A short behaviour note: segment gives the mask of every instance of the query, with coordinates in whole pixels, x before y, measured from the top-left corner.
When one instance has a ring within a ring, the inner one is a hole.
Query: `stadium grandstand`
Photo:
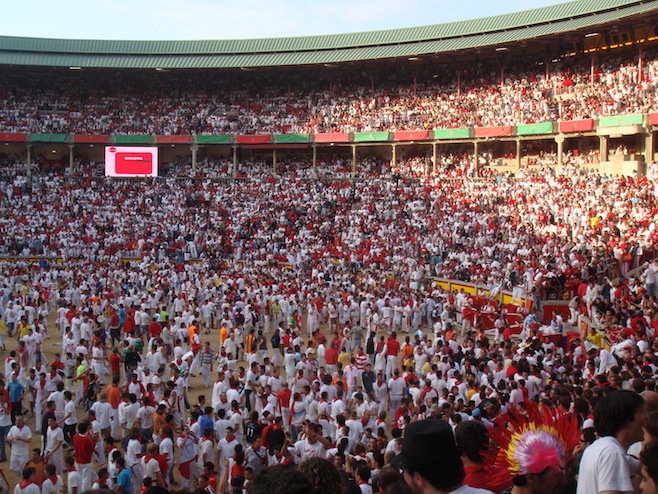
[[[392,464],[414,460],[410,450],[426,448],[421,457],[443,455],[431,467],[455,466],[448,492],[516,492],[556,493],[568,463],[569,493],[575,492],[578,453],[584,451],[582,472],[594,463],[587,448],[609,396],[627,397],[630,416],[608,421],[623,425],[619,443],[638,456],[646,410],[654,427],[658,389],[658,166],[655,159],[658,122],[658,0],[579,0],[495,17],[386,31],[290,38],[192,41],[119,41],[0,37],[0,351],[6,359],[0,382],[0,463],[9,458],[9,470],[0,470],[0,494],[16,483],[16,494],[31,493],[41,468],[42,493],[109,487],[124,492],[262,492],[264,481],[305,492],[401,492],[403,479],[449,477],[449,471],[434,475],[423,465],[406,464],[404,477]],[[552,443],[531,467],[500,463],[513,455],[508,429],[525,424],[550,434]],[[430,441],[409,440],[429,417],[450,423],[464,454],[459,459],[449,430]],[[615,457],[608,491],[631,491],[631,467]],[[490,454],[479,454],[489,435],[499,445]],[[654,447],[641,453],[646,462],[658,462]]]
[[[519,13],[469,21],[379,32],[280,39],[220,41],[100,41],[0,37],[0,85],[3,95],[0,111],[0,142],[5,143],[5,153],[21,161],[55,163],[73,170],[79,158],[101,163],[105,144],[146,144],[160,146],[162,163],[185,162],[192,172],[203,158],[232,160],[228,175],[237,175],[237,164],[244,156],[267,160],[273,167],[292,154],[317,167],[318,152],[351,162],[354,175],[360,157],[373,157],[395,164],[401,156],[420,155],[437,164],[443,151],[459,149],[492,163],[521,166],[549,152],[561,163],[565,153],[594,154],[602,171],[620,173],[642,172],[653,159],[656,123],[656,4],[650,1],[577,1]]]

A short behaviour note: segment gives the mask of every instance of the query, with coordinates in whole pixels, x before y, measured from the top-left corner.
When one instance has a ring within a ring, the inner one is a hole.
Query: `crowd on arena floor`
[[[499,493],[535,470],[509,470],[477,452],[511,415],[575,421],[578,440],[593,441],[597,405],[619,395],[644,393],[646,411],[656,410],[655,380],[658,369],[654,332],[658,326],[655,263],[640,266],[640,277],[612,279],[612,273],[625,273],[656,247],[656,179],[605,177],[571,164],[554,170],[542,165],[513,176],[500,174],[483,179],[468,176],[472,157],[445,156],[434,179],[410,181],[428,164],[426,158],[409,158],[362,183],[297,180],[298,175],[218,182],[211,179],[70,179],[53,174],[6,178],[0,185],[0,268],[3,278],[0,306],[0,335],[19,341],[6,359],[0,397],[0,426],[10,442],[9,468],[43,493],[57,492],[63,482],[73,494],[104,485],[135,494],[144,486],[203,492],[256,492],[269,476],[294,475],[307,492],[395,492],[403,486],[398,465],[405,467],[404,481],[412,484],[414,433],[426,427],[439,438],[455,438],[469,455],[459,457],[454,482]],[[539,321],[537,308],[518,308],[524,318],[519,336],[506,322],[508,307],[493,301],[497,292],[514,288],[536,301],[549,290],[569,299],[570,320]],[[463,291],[452,293],[437,287],[436,276],[483,284],[490,288],[486,309],[495,313],[495,331],[488,333],[462,316],[476,301]],[[582,313],[605,331],[565,338]],[[199,374],[207,391],[204,402],[188,399],[188,385]],[[41,451],[31,456],[24,440],[38,431],[44,436]],[[630,463],[614,480],[624,488],[638,463]],[[48,338],[62,341],[58,356],[44,351]],[[285,174],[309,167],[308,163],[290,163],[280,169]],[[450,425],[447,432],[426,423],[437,418]],[[597,447],[613,435],[598,429]],[[560,461],[550,467],[558,477],[566,465]],[[258,163],[239,164],[251,175]],[[579,454],[570,447],[562,460]],[[658,418],[650,414],[647,431]]]
[[[507,125],[560,120],[574,120],[622,114],[657,111],[658,61],[653,50],[645,50],[641,66],[637,52],[603,55],[596,64],[592,81],[591,58],[563,56],[551,62],[524,56],[504,63],[480,61],[465,67],[446,66],[421,68],[412,71],[392,68],[379,74],[376,83],[363,74],[342,74],[340,82],[330,82],[318,74],[283,75],[260,74],[257,79],[241,79],[249,74],[214,76],[210,74],[137,74],[128,79],[90,72],[23,76],[15,72],[0,75],[0,132],[128,134],[201,134],[306,133],[409,130]]]

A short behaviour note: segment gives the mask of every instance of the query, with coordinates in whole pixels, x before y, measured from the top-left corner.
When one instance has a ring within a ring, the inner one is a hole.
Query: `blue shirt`
[[[128,468],[124,468],[117,476],[116,484],[119,489],[121,493],[127,494],[131,492],[132,478],[132,471]]]
[[[7,389],[10,395],[10,402],[18,402],[21,398],[26,389],[24,385],[18,381],[12,381],[7,385]]]
[[[214,431],[214,425],[213,420],[205,416],[204,416],[200,418],[199,419],[200,430],[202,434],[203,434],[206,427],[208,427],[212,430]]]

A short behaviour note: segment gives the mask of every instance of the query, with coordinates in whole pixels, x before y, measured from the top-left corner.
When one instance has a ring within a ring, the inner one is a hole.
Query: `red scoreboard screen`
[[[105,176],[122,177],[158,177],[158,149],[155,147],[127,147],[109,146],[105,148]]]

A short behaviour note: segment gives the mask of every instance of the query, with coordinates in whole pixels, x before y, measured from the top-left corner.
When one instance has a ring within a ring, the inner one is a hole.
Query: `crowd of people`
[[[253,74],[245,73],[215,75],[211,72],[138,74],[125,79],[122,75],[91,72],[34,73],[6,72],[0,76],[0,132],[124,134],[212,134],[305,133],[410,130],[508,125],[559,120],[574,120],[632,113],[657,112],[658,64],[654,49],[645,49],[642,56],[635,50],[601,56],[593,70],[590,57],[562,55],[547,61],[543,55],[518,57],[504,61],[480,61],[466,66],[426,66],[413,69],[389,67],[375,76],[364,72],[342,72],[336,81],[331,73],[314,72]]]
[[[484,434],[511,413],[526,413],[537,402],[554,416],[573,414],[585,431],[595,404],[619,388],[643,392],[655,391],[656,265],[640,263],[655,250],[656,180],[606,177],[571,165],[479,179],[455,172],[468,157],[447,157],[441,173],[455,173],[456,180],[406,180],[428,164],[423,157],[400,160],[404,167],[362,183],[254,178],[216,182],[210,179],[89,179],[75,182],[55,173],[9,178],[2,183],[0,333],[8,350],[0,395],[0,426],[7,437],[11,470],[23,478],[19,490],[35,485],[49,493],[63,482],[72,494],[103,485],[131,494],[146,488],[206,492],[257,492],[258,482],[290,465],[319,493],[330,484],[317,481],[332,472],[337,486],[364,491],[406,488],[393,459],[404,450],[406,428],[429,419],[446,421],[466,450],[477,435],[459,432],[477,422]],[[492,334],[462,316],[475,302],[467,292],[447,292],[434,281],[437,276],[487,285],[497,328]],[[537,311],[542,294],[551,290],[570,301],[571,317],[542,325]],[[516,290],[535,305],[516,308],[524,317],[520,335],[505,322],[509,308],[494,299],[501,290]],[[499,492],[513,485],[513,475],[494,485],[478,464],[464,458],[466,486]],[[576,326],[580,313],[602,331],[562,340],[549,337]],[[40,432],[41,448],[30,453],[28,444]],[[639,277],[614,277],[639,267]]]
[[[2,159],[13,170],[0,179],[0,349],[6,356],[0,384],[0,458],[17,478],[14,494],[47,494],[109,488],[123,494],[170,492],[218,493],[457,492],[461,494],[631,491],[643,474],[642,492],[654,494],[658,468],[658,438],[657,250],[658,173],[652,162],[646,176],[612,177],[587,169],[599,155],[567,152],[563,167],[552,153],[544,153],[514,176],[485,166],[492,155],[450,152],[433,163],[429,155],[403,155],[395,162],[359,156],[357,176],[368,180],[352,181],[352,157],[320,156],[315,169],[307,158],[286,156],[274,165],[262,159],[239,159],[234,174],[233,158],[200,157],[195,178],[182,156],[168,165],[166,179],[118,179],[87,176],[73,180],[62,170],[35,169],[28,179],[18,158]],[[624,57],[605,57],[592,81],[589,61],[566,58],[548,69],[521,59],[510,63],[501,83],[500,66],[481,62],[463,72],[459,87],[449,71],[421,73],[413,85],[396,72],[375,88],[354,73],[328,90],[314,78],[285,90],[275,74],[250,87],[237,74],[196,84],[193,74],[138,74],[128,83],[118,75],[99,85],[93,72],[30,78],[14,73],[0,75],[0,132],[167,133],[337,132],[496,125],[654,111],[658,64],[647,51],[642,68]],[[569,317],[541,318],[541,300],[550,297],[568,301]],[[485,299],[443,288],[437,277],[484,286]],[[494,315],[493,332],[468,315],[476,307]],[[499,303],[503,291],[513,292],[523,305]],[[520,328],[509,325],[509,312],[521,315]]]

